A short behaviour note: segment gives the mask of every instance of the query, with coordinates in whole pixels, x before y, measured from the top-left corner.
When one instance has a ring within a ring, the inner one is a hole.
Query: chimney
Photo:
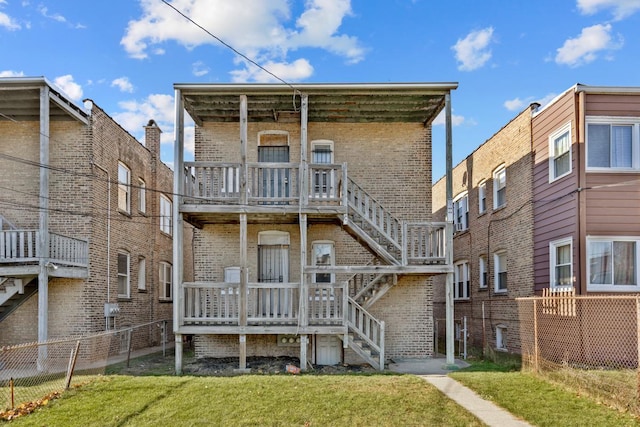
[[[152,118],[145,127],[145,146],[150,150],[152,158],[152,164],[156,164],[160,159],[161,130]]]

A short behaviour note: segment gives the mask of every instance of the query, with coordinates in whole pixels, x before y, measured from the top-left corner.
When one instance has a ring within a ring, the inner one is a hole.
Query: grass
[[[157,376],[134,377],[124,376],[107,376],[81,388],[67,392],[60,398],[31,414],[12,421],[12,426],[155,426],[159,423],[180,426],[346,426],[386,426],[399,425],[462,426],[481,426],[481,422],[421,379],[408,375],[396,375],[260,376],[248,375],[237,377],[179,377]]]
[[[29,415],[11,421],[12,426],[154,426],[160,423],[179,426],[334,426],[415,426],[474,426],[483,424],[461,407],[448,399],[425,381],[414,376],[389,374],[379,375],[249,375],[234,377],[218,377],[172,376],[173,358],[167,358],[167,363],[160,363],[152,356],[135,360],[145,376],[117,375],[130,372],[124,365],[110,367],[107,375],[68,392]],[[640,426],[639,418],[597,402],[604,402],[584,392],[584,382],[572,381],[564,374],[553,381],[521,371],[519,359],[505,354],[489,355],[493,360],[472,360],[471,367],[449,374],[455,379],[519,417],[537,426]],[[603,383],[611,382],[624,374],[617,371],[597,372]]]
[[[640,420],[635,416],[604,404],[585,393],[584,389],[576,388],[570,383],[551,382],[535,374],[520,371],[519,363],[514,359],[504,359],[497,362],[486,360],[472,362],[470,367],[450,374],[451,377],[473,390],[485,399],[490,400],[517,416],[536,426],[640,426]]]

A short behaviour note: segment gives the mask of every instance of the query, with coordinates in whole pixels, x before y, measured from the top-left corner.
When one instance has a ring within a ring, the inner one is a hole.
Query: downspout
[[[586,95],[584,91],[577,93],[579,98],[576,128],[577,130],[576,143],[578,154],[577,158],[578,186],[577,196],[578,200],[577,206],[578,212],[577,234],[578,244],[578,272],[577,283],[579,287],[577,292],[581,295],[586,293],[586,286],[584,286],[582,278],[586,278],[586,233],[582,232],[586,229],[586,210],[584,206],[586,202],[582,191],[586,186],[586,175],[585,171],[586,167],[585,151],[586,143],[586,129],[585,118],[586,114],[585,107],[585,99]]]
[[[96,167],[103,171],[107,176],[108,187],[107,202],[108,207],[107,212],[107,292],[106,303],[109,304],[110,302],[110,264],[111,256],[110,258],[111,224],[111,181],[109,172],[103,167],[91,160],[90,163],[91,165]],[[107,316],[105,319],[105,329],[109,331],[109,319]]]

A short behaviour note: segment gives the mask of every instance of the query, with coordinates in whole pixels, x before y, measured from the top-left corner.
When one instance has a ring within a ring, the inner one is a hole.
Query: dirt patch
[[[168,352],[164,357],[161,352],[131,360],[128,367],[123,363],[110,368],[107,373],[138,376],[151,375],[173,375],[175,371],[175,360],[172,352]],[[239,359],[234,357],[224,358],[195,358],[192,354],[183,355],[183,375],[206,376],[232,376],[241,374],[237,371],[239,365]],[[271,375],[284,374],[291,375],[287,371],[287,365],[299,367],[299,359],[291,357],[247,357],[247,373],[258,375]],[[341,364],[333,366],[316,365],[308,367],[307,373],[328,375],[337,374],[360,373],[373,373],[378,372],[369,365],[351,365]]]

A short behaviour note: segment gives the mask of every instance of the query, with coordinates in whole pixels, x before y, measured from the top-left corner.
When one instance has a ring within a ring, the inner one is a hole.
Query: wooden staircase
[[[38,291],[38,283],[37,276],[29,276],[21,278],[3,278],[2,284],[0,286],[0,322]]]
[[[359,242],[368,248],[371,252],[389,265],[403,265],[402,222],[389,213],[382,205],[351,179],[348,177],[347,188],[348,212],[344,222],[345,229]]]
[[[385,361],[384,348],[385,323],[376,319],[354,300],[349,297],[347,308],[347,320],[348,332],[347,337],[343,337],[351,349],[376,369],[380,370],[384,370]]]

